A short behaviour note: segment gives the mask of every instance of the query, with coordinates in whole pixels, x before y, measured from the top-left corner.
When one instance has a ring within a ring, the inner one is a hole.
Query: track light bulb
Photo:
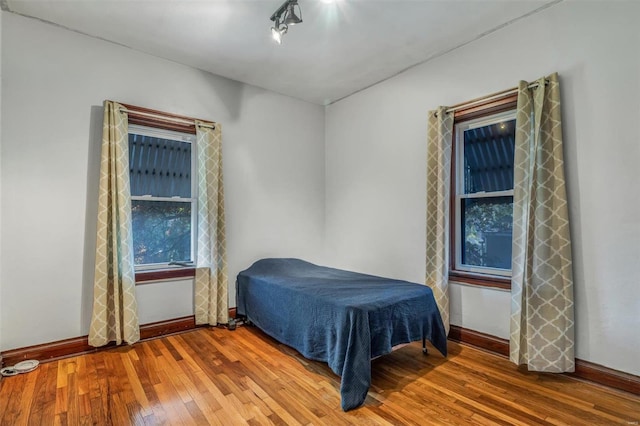
[[[282,37],[279,31],[274,27],[272,27],[271,30],[272,38],[279,44],[281,44],[282,40]]]
[[[281,25],[277,24],[276,26],[271,28],[271,30],[272,38],[279,44],[283,43],[282,42],[282,36],[287,32],[288,28],[286,25]]]

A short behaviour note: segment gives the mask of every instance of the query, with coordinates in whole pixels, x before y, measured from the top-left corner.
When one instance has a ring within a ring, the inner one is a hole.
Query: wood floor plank
[[[297,418],[284,407],[278,404],[273,398],[269,397],[264,399],[265,404],[280,418],[284,420],[287,425],[298,426],[302,424]]]
[[[121,356],[121,360],[126,372],[127,379],[131,385],[133,395],[141,407],[141,414],[144,418],[152,413],[149,401],[145,392],[144,386],[142,384],[139,376],[133,364],[135,360],[131,358],[126,354],[122,353]],[[135,350],[130,352],[135,354]]]
[[[177,389],[173,386],[173,382],[168,372],[164,371],[160,372],[161,383],[154,386],[156,390],[158,397],[170,420],[170,423],[176,422],[178,424],[192,424],[191,416],[184,403]]]
[[[431,347],[429,356],[423,356],[420,343],[415,343],[372,361],[372,385],[363,407],[345,413],[340,408],[340,378],[324,363],[307,360],[294,350],[277,342],[256,328],[243,326],[232,332],[219,328],[200,328],[195,331],[43,364],[36,371],[2,379],[0,383],[0,425],[213,425],[499,425],[637,425],[640,420],[640,397],[563,376],[528,372],[505,359],[455,343],[449,342],[449,355],[446,359]]]
[[[245,393],[249,401],[245,405],[248,409],[254,413],[258,412],[260,413],[259,417],[264,417],[268,419],[276,419],[276,421],[282,421],[266,404],[263,399],[259,398],[253,391],[248,389]]]
[[[80,409],[79,405],[80,401],[78,397],[79,390],[78,387],[77,366],[76,362],[78,358],[71,358],[67,364],[67,405],[66,410],[68,423],[76,425],[80,423]]]
[[[56,390],[57,365],[53,363],[44,363],[39,366],[37,370],[32,373],[37,373],[37,380],[35,392],[32,398],[27,424],[43,424],[44,419],[50,419],[54,417]]]
[[[216,425],[222,425],[216,416],[215,411],[222,408],[222,406],[216,403],[215,405],[209,402],[212,398],[208,391],[203,392],[199,390],[189,378],[185,375],[180,378],[185,381],[183,382],[185,387],[192,397],[194,402],[198,407],[206,420],[207,424]]]

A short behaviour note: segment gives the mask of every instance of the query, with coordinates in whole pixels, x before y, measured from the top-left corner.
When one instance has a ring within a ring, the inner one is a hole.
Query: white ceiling
[[[67,28],[230,78],[314,103],[326,105],[395,75],[406,69],[473,40],[510,22],[560,0],[299,0],[304,23],[291,27],[279,46],[270,37],[271,16],[284,0],[0,0],[5,10],[51,22]]]

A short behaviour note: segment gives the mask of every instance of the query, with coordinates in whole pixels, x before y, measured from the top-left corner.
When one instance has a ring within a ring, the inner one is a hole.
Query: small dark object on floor
[[[235,319],[231,318],[230,318],[228,322],[228,329],[232,331],[236,329],[236,323]]]

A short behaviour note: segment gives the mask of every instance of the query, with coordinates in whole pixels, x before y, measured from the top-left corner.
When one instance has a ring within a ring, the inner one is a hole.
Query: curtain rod
[[[197,125],[196,120],[189,119],[185,119],[158,114],[151,113],[139,111],[131,111],[124,107],[120,107],[120,111],[133,114],[134,115],[139,115],[159,119],[163,121],[179,123],[192,125],[206,128],[215,129],[215,126],[202,123],[198,124]]]
[[[456,111],[461,109],[465,109],[472,106],[490,101],[496,99],[514,94],[518,92],[518,88],[516,87],[492,94],[466,102],[452,106],[446,110],[446,114],[452,113]],[[528,89],[534,89],[539,86],[539,82],[535,82],[528,85]],[[545,79],[545,86],[550,82]]]

